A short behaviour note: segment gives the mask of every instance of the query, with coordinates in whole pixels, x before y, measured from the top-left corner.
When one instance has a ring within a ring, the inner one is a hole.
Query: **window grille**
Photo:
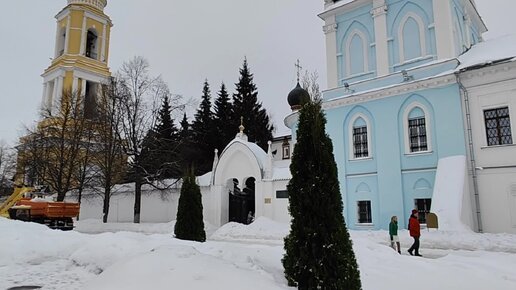
[[[359,201],[357,202],[358,214],[358,223],[372,223],[371,203],[371,201]]]
[[[488,146],[503,145],[509,144],[513,144],[511,131],[509,111],[509,107],[504,107],[495,109],[485,110],[484,113],[486,132],[487,142]]]
[[[368,127],[365,126],[361,127],[357,127],[353,128],[353,140],[354,158],[364,158],[369,156],[368,149],[367,128]]]
[[[408,119],[409,125],[409,132],[410,152],[419,152],[428,150],[427,138],[426,127],[426,121],[424,117],[420,117],[418,118]]]

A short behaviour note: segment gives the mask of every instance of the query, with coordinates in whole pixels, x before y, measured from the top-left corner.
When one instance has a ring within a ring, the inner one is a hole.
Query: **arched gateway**
[[[216,225],[222,225],[229,222],[236,222],[246,224],[250,223],[255,217],[263,216],[280,221],[288,221],[289,217],[287,209],[288,200],[284,198],[276,199],[276,191],[285,191],[289,176],[285,179],[280,178],[284,171],[288,170],[289,161],[284,162],[283,168],[276,168],[278,164],[274,160],[271,143],[267,152],[254,143],[248,141],[241,125],[240,131],[234,140],[229,143],[220,155],[220,160],[216,153],[213,167],[209,201],[206,205],[210,206],[208,219]]]

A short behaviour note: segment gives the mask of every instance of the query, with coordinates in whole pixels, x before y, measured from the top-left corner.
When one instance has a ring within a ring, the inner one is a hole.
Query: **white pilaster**
[[[77,94],[78,92],[77,93],[78,87],[78,78],[76,77],[73,78],[72,88],[72,92],[73,94]]]
[[[323,29],[326,36],[326,46],[327,68],[327,81],[328,89],[334,88],[338,87],[338,81],[337,58],[337,38],[336,40],[337,25],[336,20],[334,15],[333,15],[325,19],[325,25]]]
[[[373,0],[373,9],[371,10],[371,14],[374,20],[375,34],[376,51],[377,73],[378,77],[379,76],[389,75],[389,60],[388,45],[387,22],[387,12],[388,8],[384,0]]]
[[[69,14],[67,18],[67,23],[65,39],[64,50],[64,54],[68,54],[69,53],[68,48],[69,50],[69,42],[71,26],[71,17]]]
[[[50,101],[49,112],[52,114],[54,114],[58,104],[58,79],[60,78],[55,78],[53,81],[53,89],[52,96]]]
[[[42,94],[41,109],[44,110],[47,106],[47,95],[48,97],[47,91],[48,87],[48,83],[44,83],[43,86]]]
[[[57,79],[58,83],[57,88],[57,98],[56,100],[58,103],[61,102],[62,96],[63,94],[64,78],[63,76],[59,76]]]
[[[455,52],[454,46],[455,42],[453,35],[453,24],[451,7],[450,0],[434,0],[433,2],[435,34],[436,34],[437,53],[438,59],[444,59],[456,57]]]
[[[82,34],[81,38],[80,55],[85,55],[85,50],[87,33],[86,29],[87,19],[84,15],[83,17],[83,21],[81,30]]]
[[[105,57],[106,53],[106,34],[107,33],[106,24],[103,24],[102,42],[101,53],[101,61],[104,62],[106,61]]]
[[[84,100],[86,96],[85,97],[86,89],[86,80],[84,79],[82,79],[81,89],[80,94],[82,99]]]
[[[471,22],[471,17],[470,19],[469,15],[466,15],[465,27],[466,35],[467,46],[470,47],[472,44],[473,40],[471,36],[471,27],[472,23]]]
[[[56,31],[55,48],[55,57],[56,59],[59,55],[59,51],[58,50],[60,34],[61,29],[60,28],[60,24],[58,20],[56,27]]]

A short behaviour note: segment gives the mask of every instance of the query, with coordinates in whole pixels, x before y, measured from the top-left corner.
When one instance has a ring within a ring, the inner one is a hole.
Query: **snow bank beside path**
[[[289,225],[277,223],[263,218],[248,226],[232,224],[225,225],[212,235],[216,240],[199,243],[174,239],[168,231],[171,224],[119,225],[120,232],[95,234],[56,231],[37,224],[19,222],[0,218],[0,230],[2,234],[0,241],[0,290],[23,285],[40,285],[46,290],[102,289],[164,289],[189,289],[194,290],[219,289],[232,290],[295,289],[286,286],[281,259],[284,253],[282,240],[289,230]],[[387,231],[351,231],[355,252],[359,266],[364,290],[392,289],[401,290],[413,290],[416,284],[418,290],[454,290],[458,289],[481,290],[485,289],[508,290],[516,289],[516,235],[496,235],[461,232],[428,231],[422,230],[422,252],[425,258],[412,257],[407,254],[400,255],[387,246]],[[91,232],[99,232],[106,228],[116,231],[116,224],[103,225],[90,221],[84,221]],[[411,242],[407,232],[401,229],[399,236],[405,253]],[[153,235],[152,230],[166,233]],[[140,233],[126,232],[132,229]]]

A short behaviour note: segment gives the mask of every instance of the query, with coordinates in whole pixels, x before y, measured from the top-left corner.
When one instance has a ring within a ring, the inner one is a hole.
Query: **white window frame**
[[[367,35],[362,31],[358,29],[354,29],[348,36],[346,40],[345,47],[346,69],[345,75],[348,77],[355,75],[359,75],[367,73],[369,70],[369,58],[368,51],[369,53],[368,45],[369,47]],[[352,40],[356,34],[361,38],[363,47],[364,61],[363,59],[364,65],[364,71],[360,73],[356,74],[351,74],[351,57],[350,48]]]
[[[371,133],[371,125],[368,117],[367,117],[362,113],[357,113],[351,118],[349,123],[348,126],[348,140],[349,156],[349,160],[363,160],[372,159],[373,153],[372,155],[372,150],[371,146],[372,142]],[[355,158],[354,153],[354,149],[353,134],[354,124],[358,118],[362,118],[365,121],[367,129],[368,156],[366,157]]]
[[[432,152],[432,145],[431,122],[431,116],[427,108],[422,104],[418,102],[414,102],[405,108],[403,116],[403,128],[405,151],[405,155],[416,155],[421,154],[428,153]],[[409,115],[412,110],[417,107],[421,109],[424,113],[425,121],[426,132],[427,142],[427,150],[423,151],[411,152],[410,149],[409,123]]]
[[[403,31],[405,27],[407,21],[411,18],[415,20],[419,27],[421,54],[421,56],[414,59],[422,58],[427,57],[425,25],[423,20],[418,14],[411,12],[407,12],[401,20],[398,29],[398,33],[399,55],[399,63],[402,64],[409,61],[414,60],[412,59],[405,59],[404,42]]]

